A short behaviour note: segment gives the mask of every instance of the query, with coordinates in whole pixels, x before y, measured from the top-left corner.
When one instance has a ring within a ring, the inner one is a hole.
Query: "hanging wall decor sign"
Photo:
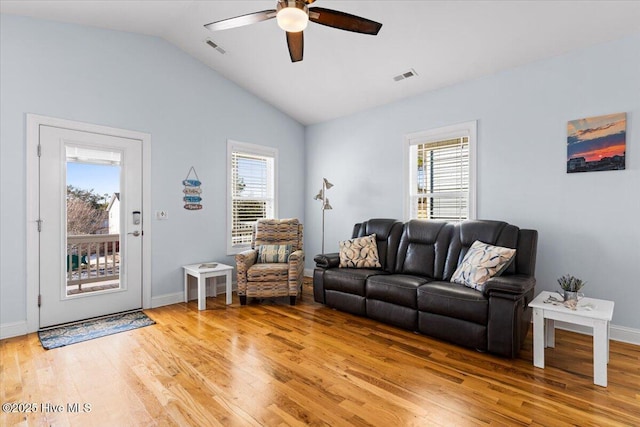
[[[612,114],[569,121],[567,128],[567,173],[616,170],[625,170],[626,142],[626,113]]]
[[[202,199],[201,194],[202,191],[200,187],[201,183],[197,174],[194,167],[192,166],[189,171],[186,178],[181,182],[184,186],[183,193],[184,193],[183,200],[185,204],[184,208],[188,210],[199,210],[203,208],[201,203]],[[193,177],[191,176],[193,173]]]

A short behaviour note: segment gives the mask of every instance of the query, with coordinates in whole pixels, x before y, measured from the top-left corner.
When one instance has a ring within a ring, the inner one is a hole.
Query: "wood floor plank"
[[[67,425],[74,426],[138,425],[153,426],[329,426],[468,426],[474,425],[640,426],[640,346],[611,341],[607,389],[593,384],[592,337],[560,330],[556,331],[556,347],[545,350],[546,369],[534,368],[531,331],[519,358],[507,359],[466,349],[368,319],[343,313],[312,302],[311,292],[306,288],[304,297],[293,307],[287,299],[252,301],[242,307],[236,297],[228,307],[223,296],[207,299],[207,311],[197,311],[197,300],[146,311],[156,325],[53,350],[43,350],[35,334],[0,341],[0,398],[3,403],[37,403],[37,413],[2,412],[0,419],[1,426]],[[73,403],[89,404],[92,411],[68,411]],[[63,405],[61,412],[43,411],[42,404]]]

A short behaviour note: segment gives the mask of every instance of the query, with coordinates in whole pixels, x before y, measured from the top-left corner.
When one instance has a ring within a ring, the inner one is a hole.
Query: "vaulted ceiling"
[[[290,61],[284,33],[274,20],[216,32],[204,29],[205,23],[276,7],[276,1],[153,1],[86,0],[82,1],[15,1],[1,0],[0,12],[157,36],[180,48],[232,81],[278,108],[303,124],[313,124],[468,80],[477,78],[588,46],[640,32],[640,2],[634,1],[354,1],[318,0],[312,6],[338,10],[380,22],[384,25],[377,36],[362,35],[311,23],[304,32],[304,61],[294,63]],[[417,76],[395,82],[394,77],[413,69]],[[224,54],[206,44],[209,39],[225,50]]]

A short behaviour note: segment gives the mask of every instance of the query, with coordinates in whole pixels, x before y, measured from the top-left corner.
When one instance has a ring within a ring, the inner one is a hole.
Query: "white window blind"
[[[411,203],[412,217],[419,219],[431,219],[453,221],[460,221],[468,218],[469,168],[469,137],[463,137],[454,139],[419,144],[412,147],[416,177],[412,187]]]
[[[408,152],[408,195],[408,219],[442,220],[455,222],[473,218],[475,214],[475,188],[474,183],[475,169],[472,162],[474,155],[473,145],[475,138],[475,121],[407,136]]]
[[[238,249],[250,246],[253,228],[257,220],[263,218],[274,218],[275,203],[275,176],[274,171],[275,155],[270,155],[244,150],[236,145],[231,148],[230,159],[230,217],[230,237],[231,249]]]

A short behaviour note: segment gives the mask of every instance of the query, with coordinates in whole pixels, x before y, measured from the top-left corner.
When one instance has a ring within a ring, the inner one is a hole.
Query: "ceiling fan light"
[[[307,26],[309,18],[306,10],[293,6],[287,6],[279,9],[276,16],[279,27],[285,31],[290,32],[299,32],[304,30]]]

